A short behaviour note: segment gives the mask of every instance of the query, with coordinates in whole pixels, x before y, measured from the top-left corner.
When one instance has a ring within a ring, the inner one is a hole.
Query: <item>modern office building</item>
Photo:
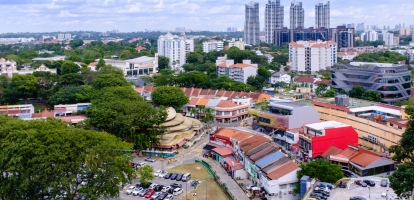
[[[234,60],[229,60],[228,61],[226,57],[218,57],[218,60],[216,60],[216,70],[217,76],[219,76],[223,75],[228,77],[238,82],[247,83],[247,79],[251,76],[255,77],[257,74],[258,68],[258,64],[252,64],[250,60],[243,60],[243,63],[234,63]]]
[[[335,28],[330,28],[329,31],[329,39],[332,40],[337,43],[338,47],[339,48],[350,47],[354,47],[355,45],[355,29],[353,28],[348,28],[344,26],[338,26]]]
[[[329,67],[333,66],[337,61],[337,44],[333,41],[328,41],[324,42],[320,40],[315,41],[305,41],[291,42],[289,45],[289,60],[291,64],[291,70],[298,72],[305,72],[309,74],[313,74],[321,70],[325,70],[328,66]]]
[[[178,35],[173,35],[170,33],[165,34],[167,35],[161,35],[158,40],[158,54],[159,56],[163,56],[169,58],[169,66],[173,69],[182,70],[182,65],[185,64],[186,60],[186,46],[187,46],[185,37],[177,36]]]
[[[369,31],[366,31],[362,33],[361,34],[361,41],[376,41],[378,40],[378,36],[379,36],[378,32],[371,30],[367,30]]]
[[[355,28],[347,28],[344,26],[337,26],[339,27],[327,29],[323,27],[318,29],[312,27],[304,29],[303,28],[289,29],[285,28],[281,29],[276,29],[274,36],[274,44],[281,47],[285,43],[296,42],[302,40],[306,41],[309,40],[319,40],[326,41],[333,40],[338,46],[338,48],[351,47],[355,46]]]
[[[273,41],[274,29],[278,29],[283,27],[284,15],[284,7],[280,4],[280,0],[269,0],[268,3],[265,8],[265,42],[268,43],[272,43]]]
[[[393,104],[399,101],[408,99],[411,94],[411,72],[406,65],[389,64],[381,63],[350,62],[350,65],[336,64],[331,68],[332,78],[332,87],[336,89],[342,89],[348,92],[352,89],[353,86],[359,85],[363,87],[367,90],[372,90],[380,93],[382,98],[382,102]]]
[[[295,1],[291,3],[290,12],[290,29],[293,29],[301,27],[304,28],[304,10],[302,6],[302,2],[297,1],[295,0]]]
[[[224,42],[222,41],[212,40],[207,41],[203,42],[203,51],[204,53],[208,53],[212,51],[218,51],[223,50],[224,46]]]
[[[260,42],[260,30],[259,9],[259,4],[260,3],[251,1],[251,2],[245,5],[245,15],[244,36],[244,40],[246,44],[253,45],[258,45]]]
[[[321,0],[315,7],[315,28],[322,28],[320,27],[330,28],[330,2],[324,3]]]

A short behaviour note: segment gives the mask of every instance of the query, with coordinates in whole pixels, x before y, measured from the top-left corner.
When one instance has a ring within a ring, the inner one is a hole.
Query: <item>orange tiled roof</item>
[[[189,104],[190,105],[195,105],[193,106],[197,105],[197,104],[200,99],[201,98],[191,98]]]
[[[263,100],[264,99],[268,101],[270,100],[271,96],[267,94],[263,93],[261,93],[258,98],[257,101],[258,102],[262,102]]]
[[[340,153],[342,150],[333,145],[325,151],[322,155],[323,158],[325,158],[331,155],[334,155]]]
[[[93,62],[88,65],[90,66],[97,66],[98,62]]]
[[[238,130],[227,128],[221,128],[216,132],[216,136],[217,135],[228,137],[238,141],[242,141],[246,139],[251,137],[253,134],[246,132]]]
[[[232,102],[225,100],[221,100],[217,106],[217,107],[226,108],[237,107],[238,105]]]
[[[365,168],[366,167],[372,164],[380,158],[379,156],[376,156],[364,153],[361,153],[361,154],[351,159],[350,162],[356,163],[357,164]]]
[[[200,98],[200,99],[197,104],[199,106],[206,106],[209,101],[209,99],[205,98]]]
[[[230,65],[229,68],[244,68],[249,67],[258,68],[256,66],[248,64],[237,63],[237,64]]]
[[[304,47],[304,45],[303,44],[299,44],[295,42],[292,42],[288,44],[292,45],[290,46],[297,47]],[[310,40],[309,42],[311,42]]]
[[[343,151],[335,155],[338,156],[344,157],[346,158],[350,158],[357,153],[359,152],[355,150],[350,148],[348,148]]]
[[[223,62],[217,65],[219,67],[227,67],[226,62]]]
[[[270,179],[275,180],[276,180],[290,173],[299,168],[299,166],[293,161],[289,161],[291,162],[288,162],[267,175]]]

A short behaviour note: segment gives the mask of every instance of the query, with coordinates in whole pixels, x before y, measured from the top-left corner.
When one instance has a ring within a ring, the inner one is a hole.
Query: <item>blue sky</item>
[[[104,31],[116,29],[122,32],[149,30],[173,30],[177,27],[185,27],[190,29],[220,31],[230,27],[242,28],[244,21],[244,5],[250,1],[230,0],[0,0],[1,20],[0,32],[29,32],[83,30],[96,31]],[[396,23],[414,24],[414,4],[412,0],[331,0],[331,26],[347,23],[354,23],[365,22],[365,25],[389,25],[393,28]],[[305,11],[305,27],[314,25],[314,6],[320,0],[303,0]],[[285,20],[284,25],[288,26],[290,0],[281,0],[281,4],[285,6]],[[257,0],[260,4],[261,29],[263,29],[264,6],[268,0]]]

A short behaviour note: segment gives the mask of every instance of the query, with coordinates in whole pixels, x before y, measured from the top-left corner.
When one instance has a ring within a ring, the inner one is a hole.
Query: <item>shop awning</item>
[[[206,144],[203,148],[204,150],[208,150],[209,151],[215,148],[218,148],[216,146],[208,144]]]
[[[186,142],[187,141],[183,140],[177,144],[179,147],[182,147]]]

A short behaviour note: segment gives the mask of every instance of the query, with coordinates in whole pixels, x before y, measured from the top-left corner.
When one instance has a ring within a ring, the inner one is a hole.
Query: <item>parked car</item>
[[[367,184],[364,182],[360,180],[357,180],[356,179],[355,184],[360,186],[363,187],[367,187]]]
[[[158,185],[153,188],[156,192],[157,192],[161,191],[164,186],[162,185]]]
[[[178,174],[177,173],[173,173],[175,174],[172,174],[170,178],[171,180],[175,180]]]
[[[267,198],[266,197],[262,197],[257,200],[267,200]]]
[[[173,195],[169,194],[163,199],[166,200],[173,200]]]
[[[165,180],[166,179],[169,179],[171,177],[172,173],[168,173],[164,175]]]
[[[376,186],[375,185],[375,182],[371,180],[363,180],[363,182],[364,182],[368,185],[372,187]]]
[[[141,187],[138,188],[137,186],[133,191],[132,194],[134,196],[138,196],[139,192],[144,189]]]
[[[153,183],[149,186],[149,189],[155,189],[153,188],[159,184]]]
[[[184,174],[178,174],[176,178],[176,181],[181,181],[181,177],[182,178]]]
[[[321,194],[327,197],[331,196],[330,195],[330,193],[326,191],[322,190],[314,190],[314,193]]]
[[[183,189],[181,188],[175,188],[173,192],[173,195],[177,196],[178,195],[182,194],[183,193]]]
[[[161,178],[162,178],[169,172],[164,171],[160,171],[162,172],[157,176]]]
[[[158,196],[163,192],[156,192],[151,196],[150,200],[154,200],[158,198]]]
[[[159,175],[162,171],[163,170],[159,170],[155,171],[153,175],[156,177],[159,177]]]
[[[138,196],[142,197],[146,196],[144,195],[150,190],[148,189],[144,188],[146,189],[141,190],[138,194]]]
[[[156,160],[152,158],[148,157],[144,159],[145,161],[150,162],[155,162]]]
[[[149,198],[156,193],[155,192],[155,191],[151,189],[149,190],[148,191],[145,195],[145,198]]]
[[[396,196],[392,196],[391,198],[390,196],[390,200],[407,200],[404,198]]]
[[[382,187],[387,187],[388,183],[388,180],[386,179],[382,179],[380,185]]]
[[[343,182],[341,181],[338,186],[338,187],[342,188],[346,188],[347,186],[347,182]]]
[[[170,186],[164,186],[161,191],[164,192],[168,192],[168,190],[172,187]]]
[[[132,193],[136,187],[134,186],[130,186],[126,191],[127,196],[128,195],[132,194]]]
[[[353,196],[355,197],[350,197],[350,200],[366,200],[366,198],[358,196]]]
[[[328,198],[326,197],[321,194],[315,193],[313,193],[309,196],[311,197],[319,199],[325,200]]]
[[[156,200],[163,200],[170,194],[163,192],[162,192],[157,198]]]
[[[136,168],[141,167],[147,164],[146,162],[142,162],[140,163],[139,163],[135,165],[135,169],[138,169]]]
[[[149,186],[153,183],[151,182],[147,182],[146,184],[142,184],[138,183],[137,182],[136,187],[141,187],[145,189],[149,188]]]

